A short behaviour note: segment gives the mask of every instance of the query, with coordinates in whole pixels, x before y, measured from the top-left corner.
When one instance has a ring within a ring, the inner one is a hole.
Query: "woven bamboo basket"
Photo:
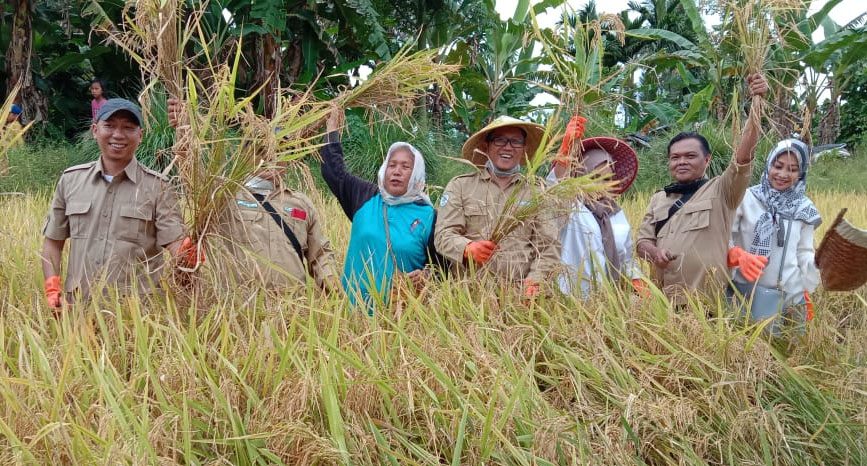
[[[843,218],[847,210],[843,208],[840,212],[829,229],[816,252],[815,261],[821,272],[822,280],[825,289],[832,291],[850,291],[858,288],[867,282],[867,230],[856,228]]]

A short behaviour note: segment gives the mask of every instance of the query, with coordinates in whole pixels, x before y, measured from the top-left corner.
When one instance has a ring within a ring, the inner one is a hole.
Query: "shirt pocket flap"
[[[671,206],[659,206],[654,209],[652,213],[653,217],[653,223],[657,223],[668,218],[668,212]]]
[[[710,215],[713,208],[712,200],[708,199],[688,201],[682,208],[681,214],[684,219],[682,231],[700,230],[709,227],[710,223]]]
[[[486,216],[487,214],[486,210],[484,209],[482,205],[476,204],[468,204],[464,206],[464,211],[466,216]]]
[[[120,208],[119,215],[122,217],[132,218],[145,221],[149,221],[153,219],[153,209],[146,205],[141,206],[131,205],[125,205]]]
[[[702,199],[700,200],[696,200],[688,201],[682,208],[684,214],[691,213],[701,211],[708,211],[713,208],[713,204],[711,199]]]
[[[72,201],[67,204],[65,210],[65,215],[78,215],[87,213],[91,207],[91,200],[84,200],[82,201]]]

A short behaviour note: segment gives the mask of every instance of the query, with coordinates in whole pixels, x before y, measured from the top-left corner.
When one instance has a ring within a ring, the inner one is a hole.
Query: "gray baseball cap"
[[[140,127],[142,123],[142,118],[139,106],[129,100],[120,98],[113,98],[108,100],[107,100],[99,110],[96,116],[96,121],[104,121],[111,117],[115,113],[119,111],[128,111],[134,115]]]

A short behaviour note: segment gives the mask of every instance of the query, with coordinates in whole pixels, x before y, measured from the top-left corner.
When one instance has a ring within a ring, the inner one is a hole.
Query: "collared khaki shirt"
[[[84,297],[97,290],[90,290],[92,284],[97,281],[118,286],[122,290],[129,291],[133,284],[131,277],[135,274],[139,290],[148,290],[151,283],[158,283],[164,261],[162,248],[183,237],[183,225],[175,189],[162,175],[146,168],[134,159],[109,182],[104,179],[101,160],[71,167],[64,171],[57,185],[43,229],[43,236],[56,240],[69,240],[70,245],[65,285],[66,293],[81,292]]]
[[[303,263],[284,231],[247,189],[240,189],[217,229],[236,263],[230,268],[239,282],[246,283],[252,280],[272,289],[303,285],[309,272],[318,286],[322,287],[336,275],[335,259],[328,239],[323,232],[318,213],[312,201],[302,193],[288,189],[273,191],[266,199],[291,229],[300,244],[307,266]]]
[[[658,235],[654,232],[656,223],[668,218],[668,210],[682,194],[667,194],[661,190],[652,196],[638,233],[637,245],[644,241],[650,241],[658,247],[667,249],[677,256],[664,270],[652,265],[652,278],[668,297],[678,303],[684,303],[683,291],[699,291],[707,293],[718,291],[728,281],[727,253],[731,236],[732,220],[748,186],[753,164],[740,165],[733,159],[723,174],[708,181],[693,196],[661,229]]]
[[[435,231],[435,246],[438,252],[453,261],[458,270],[464,269],[464,250],[470,242],[490,239],[492,231],[509,197],[517,190],[518,205],[528,202],[531,197],[531,188],[521,175],[516,175],[505,189],[500,188],[488,170],[482,169],[477,173],[457,176],[448,183],[440,200]],[[546,283],[559,264],[560,248],[558,237],[558,227],[553,218],[547,221],[538,217],[519,226],[498,244],[498,248],[484,267],[500,278],[515,281],[529,279],[539,283]],[[539,181],[540,190],[545,186]]]

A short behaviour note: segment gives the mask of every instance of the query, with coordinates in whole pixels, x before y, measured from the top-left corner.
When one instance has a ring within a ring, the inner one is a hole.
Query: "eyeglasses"
[[[507,143],[511,145],[511,147],[517,149],[525,147],[525,139],[520,138],[493,137],[491,141],[495,147],[504,147]]]

